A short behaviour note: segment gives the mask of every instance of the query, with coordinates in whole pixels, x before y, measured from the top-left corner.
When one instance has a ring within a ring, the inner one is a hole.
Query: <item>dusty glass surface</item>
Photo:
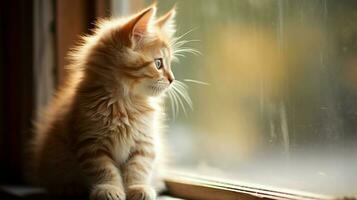
[[[181,111],[174,121],[169,113],[169,136],[172,152],[172,166],[193,170],[200,174],[229,179],[331,195],[356,195],[357,185],[357,1],[337,0],[201,0],[190,1],[177,1],[177,19],[178,35],[194,29],[183,38],[189,40],[196,39],[201,41],[186,44],[202,52],[201,56],[188,55],[173,65],[177,80],[193,79],[210,83],[205,85],[186,82],[194,106],[193,110],[187,110],[187,116]],[[159,11],[168,10],[176,1],[159,1]],[[169,102],[166,109],[170,110]]]

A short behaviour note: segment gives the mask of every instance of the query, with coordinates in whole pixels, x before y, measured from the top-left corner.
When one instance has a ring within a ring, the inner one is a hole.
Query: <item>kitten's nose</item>
[[[169,77],[168,80],[170,84],[176,79],[173,77]]]
[[[170,84],[175,80],[175,78],[172,72],[168,72],[170,73],[167,73],[167,78]]]

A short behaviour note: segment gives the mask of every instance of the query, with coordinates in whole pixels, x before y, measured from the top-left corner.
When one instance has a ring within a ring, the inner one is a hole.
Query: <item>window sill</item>
[[[189,173],[174,171],[169,171],[165,182],[170,195],[175,197],[187,199],[204,200],[225,200],[248,199],[246,200],[267,199],[271,200],[276,199],[301,200],[310,199],[308,200],[336,199],[356,199],[356,197],[346,197],[342,198],[309,193],[297,191],[274,188],[267,188],[260,186],[251,184],[239,183],[231,183],[228,181],[217,180],[210,178],[194,175]]]

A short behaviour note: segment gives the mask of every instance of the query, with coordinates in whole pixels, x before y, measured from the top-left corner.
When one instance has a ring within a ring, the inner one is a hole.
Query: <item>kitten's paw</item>
[[[147,185],[131,185],[133,186],[129,186],[127,190],[127,200],[155,200],[156,198],[156,193],[154,189],[151,186]]]
[[[101,184],[96,186],[92,189],[92,190],[90,194],[90,200],[125,200],[125,194],[123,190],[123,189],[114,185],[106,184]]]

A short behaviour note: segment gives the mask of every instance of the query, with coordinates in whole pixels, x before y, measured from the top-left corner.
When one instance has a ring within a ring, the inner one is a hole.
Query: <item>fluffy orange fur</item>
[[[107,200],[140,199],[150,200],[157,198],[152,181],[160,170],[159,166],[161,162],[161,125],[163,114],[161,107],[163,95],[170,86],[174,79],[170,64],[173,57],[172,39],[175,31],[173,22],[175,13],[174,9],[158,19],[155,18],[155,5],[150,7],[130,17],[99,21],[93,35],[84,37],[83,42],[71,54],[70,76],[67,82],[58,92],[37,123],[35,134],[31,147],[32,157],[32,178],[39,184],[47,188],[50,192],[64,194],[85,193],[89,191],[91,199]]]

